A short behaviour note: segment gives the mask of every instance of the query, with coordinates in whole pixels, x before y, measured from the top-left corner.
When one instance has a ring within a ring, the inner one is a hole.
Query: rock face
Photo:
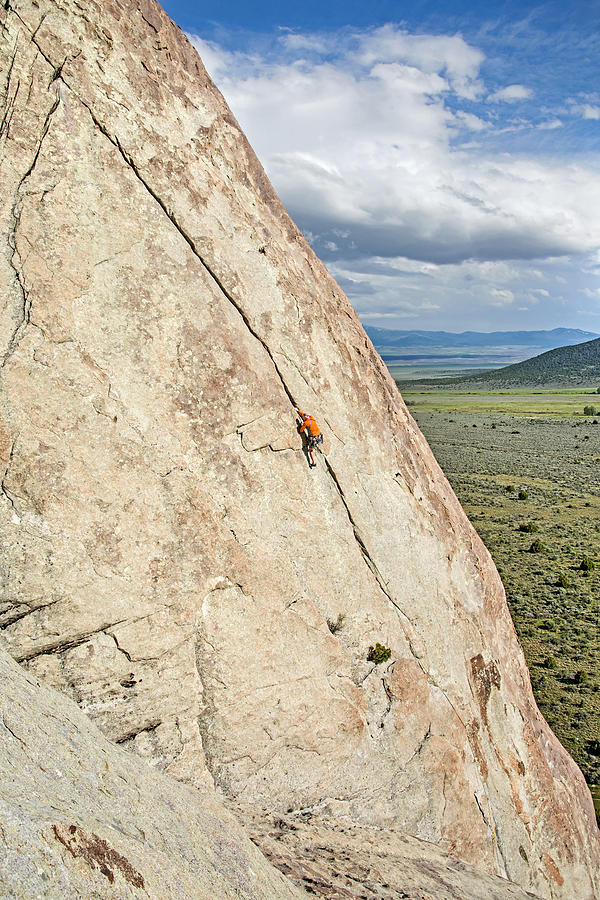
[[[364,826],[400,829],[546,897],[591,898],[600,892],[598,831],[584,779],[539,715],[497,574],[346,299],[286,214],[234,119],[186,39],[152,0],[8,0],[0,8],[0,54],[5,75],[0,123],[2,255],[0,432],[3,629],[11,654],[31,672],[74,698],[107,735],[181,780],[201,786],[208,776],[234,801],[280,812],[314,805]],[[313,413],[326,435],[329,453],[311,471],[295,427],[295,404]],[[392,651],[380,665],[366,658],[377,641]],[[341,614],[346,618],[335,634],[327,626]]]

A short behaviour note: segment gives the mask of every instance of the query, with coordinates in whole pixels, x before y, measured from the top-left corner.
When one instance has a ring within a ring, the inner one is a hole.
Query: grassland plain
[[[466,512],[493,556],[504,584],[512,617],[529,666],[536,699],[547,721],[580,766],[589,784],[600,786],[600,417],[583,416],[583,406],[594,402],[589,393],[572,392],[496,393],[413,392],[405,390],[403,395]]]

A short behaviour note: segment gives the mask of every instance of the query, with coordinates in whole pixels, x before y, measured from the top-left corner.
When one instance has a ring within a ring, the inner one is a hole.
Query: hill
[[[548,351],[524,361],[501,368],[476,374],[446,379],[421,379],[410,382],[411,387],[422,384],[452,386],[457,387],[470,386],[494,389],[498,388],[579,386],[600,383],[600,337],[596,339],[572,346],[564,346]]]

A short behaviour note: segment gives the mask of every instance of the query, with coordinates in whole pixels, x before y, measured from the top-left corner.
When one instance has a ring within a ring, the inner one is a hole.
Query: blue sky
[[[486,5],[418,0],[406,5],[379,0],[368,2],[220,3],[168,0],[164,8],[188,34],[245,131],[288,210],[351,299],[365,324],[393,328],[501,330],[568,326],[600,331],[600,0],[536,4],[508,2]]]

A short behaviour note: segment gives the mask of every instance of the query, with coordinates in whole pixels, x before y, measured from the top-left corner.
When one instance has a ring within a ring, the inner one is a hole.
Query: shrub
[[[597,415],[599,411],[595,406],[591,405],[586,405],[583,410],[583,414],[587,416],[593,416]]]
[[[511,493],[515,491],[515,486],[513,485],[507,485],[505,490],[506,490],[507,493]]]
[[[543,552],[545,550],[545,546],[538,538],[531,544],[528,552],[535,553]]]
[[[518,495],[518,499],[520,500],[524,500],[528,499],[529,493],[525,490],[519,490]]]
[[[538,531],[538,526],[533,523],[522,523],[518,525],[518,530],[523,533],[533,533]]]
[[[588,673],[583,670],[578,670],[575,674],[574,680],[576,684],[582,684],[586,682],[588,678]]]
[[[391,649],[386,647],[377,641],[375,647],[370,646],[367,656],[367,660],[379,664],[385,662],[391,657]]]
[[[327,619],[327,623],[330,633],[334,634],[340,630],[343,626],[345,619],[345,614],[339,613],[336,620]]]
[[[557,665],[555,658],[552,656],[547,656],[543,664],[545,668],[550,669],[555,669]]]
[[[560,573],[556,581],[556,585],[563,588],[571,588],[571,581],[564,573]]]
[[[593,560],[589,556],[584,556],[579,566],[580,571],[585,572],[590,572],[594,570],[595,564]]]

